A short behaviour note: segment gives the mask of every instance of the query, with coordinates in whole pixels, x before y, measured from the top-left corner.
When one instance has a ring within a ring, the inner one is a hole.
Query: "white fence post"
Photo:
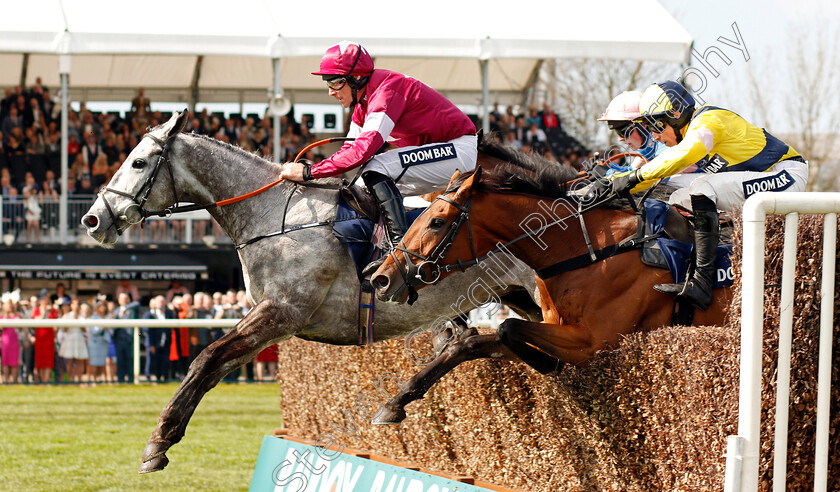
[[[823,277],[821,295],[820,345],[817,414],[816,460],[815,465],[815,490],[824,491],[826,486],[831,360],[831,339],[833,324],[834,273],[836,249],[836,213],[840,211],[840,193],[783,193],[763,192],[750,197],[744,205],[743,219],[742,314],[738,436],[730,436],[724,490],[750,492],[758,490],[758,471],[760,445],[762,336],[763,332],[765,220],[767,214],[787,214],[795,212],[809,214],[825,214],[825,227]],[[780,361],[777,388],[789,381],[789,358],[791,337],[786,318],[792,316],[793,280],[791,275],[782,279],[782,306],[779,343],[781,357],[788,353],[785,362]],[[774,466],[774,490],[785,490],[785,464],[779,464],[779,460],[786,460],[786,442],[789,389],[786,384],[784,390],[779,389],[776,416],[777,428],[781,424],[785,429],[777,429],[777,442]],[[783,276],[794,270],[796,241],[786,237]],[[796,234],[795,217],[786,219],[786,234]],[[778,432],[784,432],[784,444],[778,441]]]
[[[817,410],[815,471],[814,488],[816,492],[823,492],[827,490],[828,452],[829,429],[830,425],[830,403],[833,321],[837,223],[837,215],[833,213],[827,213],[824,219],[823,273],[822,277],[821,296],[820,330],[819,341]]]
[[[779,337],[775,430],[774,439],[774,477],[786,477],[786,472],[790,377],[790,365],[792,337],[794,284],[796,268],[796,259],[798,227],[798,214],[794,212],[786,215],[781,286],[780,326]],[[784,492],[784,480],[774,480],[773,492]]]
[[[133,370],[134,376],[133,380],[134,384],[139,384],[140,368],[140,328],[136,326],[133,329]]]

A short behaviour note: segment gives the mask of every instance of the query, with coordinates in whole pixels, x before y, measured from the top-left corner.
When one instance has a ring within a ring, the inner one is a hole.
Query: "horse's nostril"
[[[379,290],[387,288],[389,284],[389,280],[387,276],[383,275],[378,275],[371,280],[373,287]]]
[[[91,229],[95,229],[99,223],[97,218],[95,216],[91,215],[87,215],[82,218],[82,223],[86,228]]]

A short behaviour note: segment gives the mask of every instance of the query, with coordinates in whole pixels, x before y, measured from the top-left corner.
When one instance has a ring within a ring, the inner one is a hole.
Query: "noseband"
[[[104,187],[99,193],[112,220],[111,227],[115,228],[119,236],[123,232],[117,225],[118,219],[127,222],[131,225],[142,223],[150,216],[157,215],[164,217],[172,214],[172,208],[161,211],[149,212],[144,208],[161,167],[165,163],[169,171],[171,185],[176,204],[179,200],[175,185],[174,174],[168,156],[174,137],[173,136],[164,141],[147,132],[142,138],[149,138],[159,145],[162,150],[156,161],[151,174],[137,192],[133,195],[126,192],[108,187]],[[118,218],[113,210],[105,195],[108,191],[129,199],[134,202],[126,208],[126,212],[133,207],[137,208],[140,219],[134,222],[130,221],[128,216],[125,212]]]

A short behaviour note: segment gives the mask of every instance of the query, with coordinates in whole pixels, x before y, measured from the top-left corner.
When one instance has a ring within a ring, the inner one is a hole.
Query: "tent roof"
[[[496,100],[499,95],[519,95],[530,85],[541,60],[552,58],[605,58],[688,62],[692,38],[656,0],[593,0],[589,2],[524,0],[499,8],[489,4],[484,9],[471,2],[427,0],[411,11],[384,0],[371,0],[351,13],[346,3],[328,2],[313,3],[260,0],[181,2],[130,2],[118,0],[29,0],[7,4],[0,19],[0,86],[17,85],[25,69],[27,86],[40,76],[48,87],[59,85],[58,54],[71,54],[70,84],[75,94],[83,90],[88,101],[110,96],[126,99],[141,85],[157,100],[169,93],[175,100],[186,95],[196,79],[202,101],[266,100],[266,91],[272,84],[272,58],[281,58],[280,83],[295,102],[325,102],[329,99],[318,78],[309,75],[325,49],[343,38],[361,42],[376,58],[377,66],[408,73],[454,98],[474,102],[481,89],[480,60],[489,60],[490,89]]]

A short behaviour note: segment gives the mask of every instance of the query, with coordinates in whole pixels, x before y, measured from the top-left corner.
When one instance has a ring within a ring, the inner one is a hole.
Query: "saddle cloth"
[[[668,269],[672,275],[675,283],[684,282],[690,265],[694,248],[693,244],[662,237],[655,240],[644,243],[641,255],[643,262],[649,266]],[[734,272],[731,265],[732,244],[721,244],[717,246],[716,269],[714,288],[732,285],[734,280]],[[662,231],[665,226],[668,216],[668,204],[657,200],[647,199],[644,204],[647,218],[646,229],[646,234],[656,234]]]

